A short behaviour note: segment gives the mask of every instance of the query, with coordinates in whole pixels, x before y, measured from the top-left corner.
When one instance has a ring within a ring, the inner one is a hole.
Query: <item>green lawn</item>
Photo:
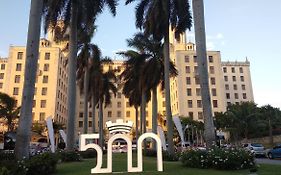
[[[183,167],[180,162],[164,162],[164,172],[156,172],[156,158],[150,158],[144,157],[144,173],[126,173],[127,165],[126,158],[126,154],[113,154],[113,172],[126,172],[124,173],[117,173],[123,175],[130,174],[130,175],[134,174],[151,175],[204,175],[246,175],[250,174],[249,170],[229,171],[207,170],[187,168]],[[67,163],[58,164],[58,170],[56,175],[90,175],[90,169],[94,167],[96,163],[95,164],[95,159],[88,159],[81,162]],[[259,175],[281,175],[281,166],[277,165],[261,165],[257,173]],[[135,165],[135,160],[133,165]]]

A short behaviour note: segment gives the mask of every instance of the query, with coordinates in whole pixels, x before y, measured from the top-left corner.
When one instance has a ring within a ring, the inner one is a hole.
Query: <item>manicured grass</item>
[[[221,171],[209,169],[208,170],[200,169],[187,168],[182,166],[180,162],[164,162],[164,172],[156,172],[156,159],[152,158],[144,157],[144,173],[126,173],[127,169],[126,154],[113,154],[113,172],[125,172],[123,173],[117,173],[123,175],[130,174],[130,175],[134,174],[151,175],[206,175],[248,175],[250,174],[249,170],[229,171]],[[57,171],[56,175],[90,175],[90,171],[96,164],[95,159],[87,159],[80,162],[66,163],[62,163],[58,165]],[[281,166],[277,165],[261,165],[257,173],[259,175],[276,175],[281,174]],[[133,165],[136,163],[135,159]],[[103,160],[106,160],[105,156]]]

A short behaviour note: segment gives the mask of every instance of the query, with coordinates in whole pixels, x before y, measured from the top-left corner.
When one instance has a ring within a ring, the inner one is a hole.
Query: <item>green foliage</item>
[[[180,154],[179,153],[173,154],[169,154],[169,152],[168,151],[164,151],[162,152],[163,160],[166,161],[178,161],[179,159]],[[157,155],[157,151],[152,149],[147,149],[144,153],[145,156],[148,157],[156,157]]]
[[[60,151],[62,152],[58,152],[59,159],[63,162],[68,162],[81,161],[81,157],[79,153],[75,151]]]
[[[254,155],[247,151],[243,149],[239,148],[222,148],[214,147],[207,151],[197,150],[190,150],[183,152],[180,158],[180,159],[184,166],[194,168],[210,168],[222,170],[229,170],[250,169],[255,168],[255,166]]]
[[[31,157],[30,159],[25,159],[18,161],[15,160],[15,158],[14,154],[8,153],[1,153],[1,166],[5,166],[0,169],[0,175],[49,175],[53,174],[56,170],[56,165],[58,161],[58,158],[56,154],[50,153],[45,153]]]
[[[89,149],[85,151],[80,151],[79,153],[82,158],[96,158],[97,157],[97,153],[96,150],[92,149],[94,150],[91,149]]]

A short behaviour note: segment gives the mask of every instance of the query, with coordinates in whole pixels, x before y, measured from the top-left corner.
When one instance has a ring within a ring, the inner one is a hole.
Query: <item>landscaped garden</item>
[[[243,170],[223,171],[221,170],[207,169],[186,168],[181,162],[172,162],[164,161],[164,172],[156,172],[156,158],[150,157],[144,157],[144,173],[127,173],[127,154],[123,153],[117,153],[113,155],[113,172],[125,172],[120,174],[124,175],[128,174],[157,175],[197,175],[207,175],[205,174],[212,175],[246,175],[250,174],[249,169]],[[95,167],[96,161],[95,159],[85,159],[80,162],[60,163],[57,167],[57,171],[56,175],[90,175],[90,170]],[[276,175],[278,174],[277,170],[281,168],[281,166],[277,165],[267,165],[261,164],[263,165],[259,165],[258,172],[255,173],[261,175]],[[103,158],[106,160],[106,157]]]

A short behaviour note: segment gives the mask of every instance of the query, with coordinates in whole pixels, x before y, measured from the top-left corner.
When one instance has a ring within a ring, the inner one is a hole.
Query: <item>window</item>
[[[90,121],[88,123],[90,128],[91,126],[92,128],[92,121]]]
[[[117,102],[117,107],[120,108],[121,106],[121,102]]]
[[[242,90],[246,90],[246,87],[243,83],[241,86]]]
[[[190,88],[188,88],[187,91],[187,96],[192,96],[192,92]]]
[[[200,88],[196,88],[196,96],[201,96],[201,89]]]
[[[213,107],[216,108],[218,107],[218,101],[217,100],[213,100]]]
[[[232,73],[235,73],[235,68],[233,66],[231,69]]]
[[[20,75],[16,75],[15,78],[14,82],[16,83],[20,83]]]
[[[213,63],[213,56],[209,56],[209,62],[212,63]]]
[[[193,59],[196,64],[197,61],[197,56],[193,56]]]
[[[241,66],[239,69],[240,74],[241,73],[243,73],[243,68]]]
[[[83,121],[79,121],[78,125],[79,125],[80,128],[83,127]]]
[[[34,94],[35,96],[37,93],[37,87],[35,87]]]
[[[199,77],[195,77],[195,84],[198,85],[200,84],[200,80]]]
[[[17,58],[18,60],[22,60],[23,58],[23,52],[18,52],[17,54]]]
[[[230,99],[230,93],[226,93],[226,98],[229,99]]]
[[[225,86],[226,91],[227,90],[229,90],[229,85],[227,83]]]
[[[4,88],[3,87],[3,83],[0,83],[0,89]]]
[[[223,67],[223,72],[226,73],[227,73],[227,67]]]
[[[130,106],[129,102],[126,102],[126,107],[130,107]]]
[[[89,112],[89,118],[93,117],[92,116],[92,112]]]
[[[13,90],[13,95],[18,95],[19,93],[19,88],[17,87],[16,86]]]
[[[129,118],[130,118],[130,111],[126,111],[126,117]]]
[[[44,64],[44,66],[43,70],[45,71],[49,71],[49,64]]]
[[[202,101],[201,100],[197,100],[197,106],[198,108],[202,108]]]
[[[121,111],[117,111],[117,117],[120,118],[121,118]]]
[[[211,79],[211,84],[214,85],[216,84],[215,79],[213,76]]]
[[[215,88],[212,88],[211,92],[212,90],[212,95],[215,96],[217,96],[217,92]]]
[[[50,53],[48,52],[46,53],[45,54],[45,60],[50,60]]]
[[[239,98],[238,93],[235,93],[234,95],[236,100],[237,99]]]
[[[189,56],[185,56],[185,62],[189,62]]]
[[[18,63],[16,65],[16,71],[21,71],[22,69],[22,64]]]
[[[244,81],[244,76],[240,76],[240,79],[243,83]]]
[[[191,108],[193,107],[192,100],[188,100],[188,107]]]
[[[186,77],[186,84],[189,85],[191,84],[191,78],[190,77]]]
[[[193,118],[193,112],[189,112],[188,114],[188,118],[189,116],[192,120]]]
[[[47,87],[43,87],[41,93],[41,95],[47,95]]]
[[[186,73],[190,73],[190,66],[187,66],[185,67]]]
[[[43,78],[43,83],[48,83],[48,76],[44,75]]]
[[[83,118],[83,112],[80,112],[79,114],[79,118]]]
[[[32,105],[33,108],[36,107],[36,100],[33,100],[33,105],[32,103],[33,107]]]
[[[42,108],[46,108],[46,100],[41,100],[40,108],[41,107]]]
[[[233,86],[234,91],[235,90],[237,90],[237,85],[235,83]]]
[[[194,66],[194,73],[196,74],[200,73],[198,71],[198,67],[196,66]]]
[[[108,116],[106,117],[111,118],[112,116],[112,111],[108,111]]]
[[[228,76],[224,76],[224,79],[227,83],[228,80]]]
[[[243,99],[247,99],[247,97],[246,93],[241,94],[243,95]]]
[[[232,79],[235,83],[236,80],[236,76],[232,76]]]
[[[1,64],[1,70],[4,70],[5,68],[5,64]]]
[[[203,120],[203,113],[202,112],[198,112],[198,118],[199,120]]]
[[[215,72],[214,66],[210,66],[210,73],[212,74],[216,73]]]
[[[122,95],[119,91],[117,94],[117,98],[121,98],[121,94]]]
[[[227,102],[227,106],[230,106],[231,104],[231,102]]]
[[[45,119],[45,113],[44,112],[40,112],[39,116],[39,120],[42,121],[46,120]]]

